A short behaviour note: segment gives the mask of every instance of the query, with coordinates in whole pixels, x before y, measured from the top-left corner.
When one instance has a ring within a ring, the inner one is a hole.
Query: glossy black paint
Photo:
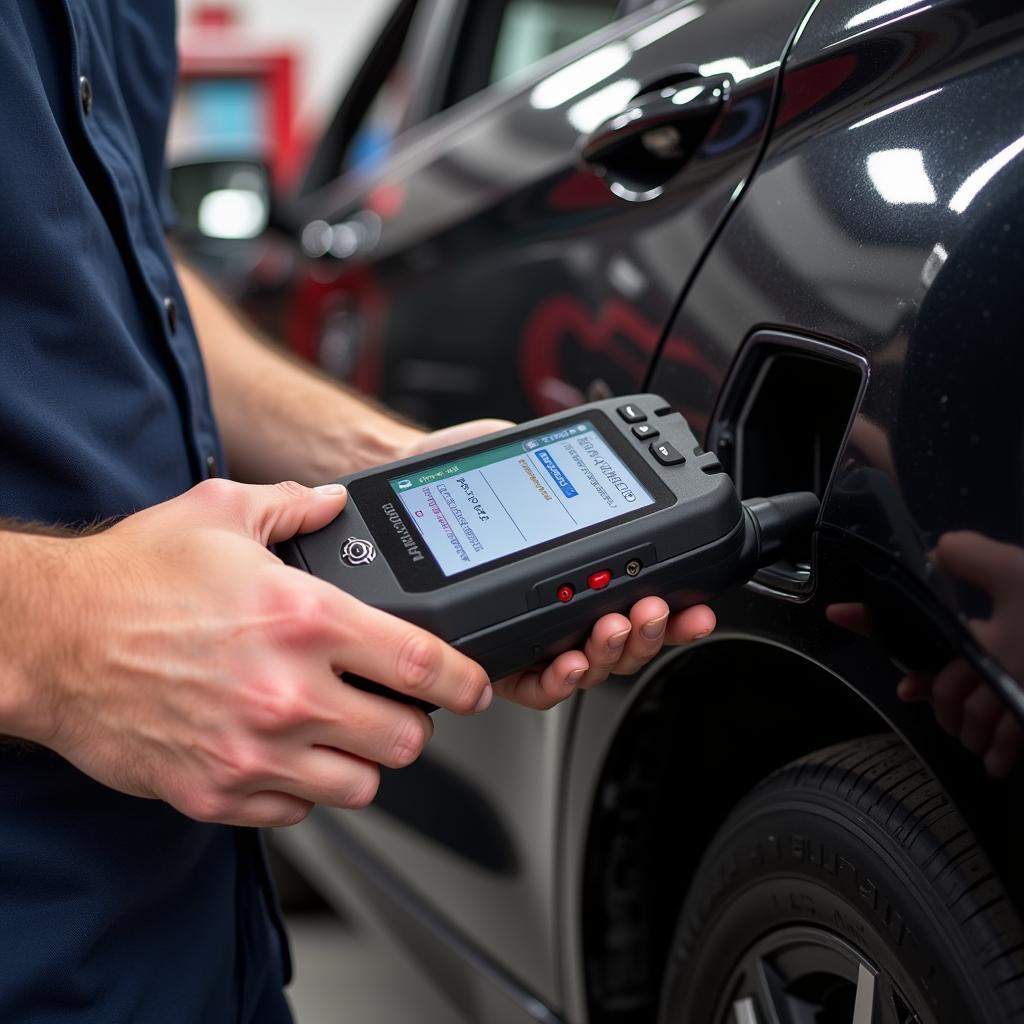
[[[437,426],[485,413],[519,419],[555,412],[604,393],[628,393],[642,380],[684,282],[757,156],[769,114],[779,61],[806,0],[780,0],[768,6],[745,0],[720,0],[717,4],[677,4],[657,17],[643,10],[551,59],[525,81],[488,90],[404,134],[384,168],[369,179],[347,176],[301,201],[303,219],[341,224],[391,203],[373,245],[342,262],[326,257],[310,268],[310,282],[298,300],[293,345],[314,356],[325,326],[317,313],[341,303],[351,318],[347,329],[356,349],[353,380],[397,407]],[[631,99],[651,86],[684,85],[696,75],[729,92],[717,117],[694,136],[696,148],[654,202],[623,203],[596,173],[579,166],[581,138],[609,118],[632,109]],[[673,338],[678,358],[703,369],[702,355]],[[737,50],[735,24],[747,26]]]
[[[1021,408],[1006,392],[1007,382],[1022,377],[1021,315],[1014,285],[1024,272],[1022,244],[1024,127],[993,99],[1020,89],[1022,13],[999,3],[947,3],[894,14],[877,26],[860,14],[813,18],[787,66],[780,116],[766,158],[739,211],[715,245],[676,323],[724,373],[747,336],[759,324],[785,325],[832,341],[868,357],[871,377],[822,516],[830,544],[883,551],[908,574],[907,584],[933,596],[929,610],[955,641],[954,614],[969,618],[987,609],[976,591],[944,578],[931,568],[926,552],[948,531],[969,530],[1018,546],[1022,543]],[[666,353],[653,376],[654,385],[688,403],[707,405],[715,399]],[[862,599],[852,579],[839,585],[851,600]],[[719,301],[725,287],[733,292],[730,304]]]
[[[373,252],[337,265],[326,259],[316,265],[318,295],[339,294],[365,326],[372,318],[359,310],[378,307],[380,381],[364,380],[386,399],[419,413],[401,398],[417,392],[401,383],[401,374],[431,372],[442,387],[474,380],[465,397],[446,391],[430,393],[430,417],[450,420],[482,412],[517,416],[577,403],[590,382],[599,377],[621,393],[643,376],[681,286],[759,151],[779,63],[805,4],[786,0],[769,11],[752,0],[724,0],[716,5],[679,4],[652,18],[650,10],[618,23],[537,72],[514,90],[500,89],[451,110],[403,144],[371,187],[401,192],[402,207],[384,222]],[[436,908],[553,1007],[560,1003],[554,863],[548,863],[554,837],[549,799],[555,800],[561,715],[523,717],[521,710],[501,707],[482,724],[439,722],[433,745],[440,759],[468,772],[516,843],[517,877],[476,872],[460,879],[460,850],[438,857],[435,838],[400,825],[409,841],[399,848],[383,839],[396,823],[377,811],[352,820],[352,825],[429,904],[452,886],[461,891],[454,901],[441,896]],[[660,198],[647,203],[623,203],[594,174],[577,169],[576,148],[582,133],[568,118],[581,99],[614,85],[612,113],[645,83],[694,72],[732,77],[732,94],[702,147]],[[343,180],[304,201],[308,212],[334,224],[374,199],[368,183]],[[559,86],[559,103],[545,95],[594,50],[613,58],[609,73],[591,72],[587,91]],[[433,785],[429,753],[402,784],[411,787],[422,772],[421,790],[432,803],[458,802],[457,791]],[[735,24],[749,23],[737,52]],[[681,356],[700,366],[700,354],[688,351]]]
[[[684,64],[733,76],[732,119],[662,196],[641,204],[622,201],[573,163],[578,136],[562,108],[537,109],[529,96],[563,66],[641,30],[650,10],[555,59],[519,90],[486,93],[416,128],[378,179],[330,186],[305,200],[304,213],[336,224],[386,196],[403,200],[383,222],[376,247],[341,264],[317,260],[299,297],[297,347],[311,353],[324,309],[351,315],[362,338],[356,380],[436,423],[478,415],[532,416],[604,387],[623,394],[647,383],[718,441],[723,392],[750,337],[766,327],[824,341],[867,363],[867,381],[826,497],[809,593],[734,592],[715,604],[722,625],[711,641],[663,658],[639,680],[610,682],[543,716],[502,704],[473,722],[440,717],[430,750],[376,810],[357,816],[321,811],[310,823],[313,867],[333,875],[346,841],[358,843],[382,917],[418,922],[405,938],[445,985],[467,987],[467,1020],[538,1020],[531,998],[554,1020],[612,1022],[617,1008],[649,1020],[668,934],[691,870],[730,805],[771,769],[807,751],[871,732],[896,731],[914,748],[950,793],[1022,907],[1021,773],[993,784],[974,757],[939,730],[927,705],[902,703],[894,691],[904,667],[935,669],[957,654],[998,684],[1001,666],[969,635],[964,619],[989,612],[983,594],[935,571],[927,554],[943,533],[966,529],[1019,547],[1023,540],[1020,281],[1024,281],[1024,121],[1024,15],[1016,5],[983,0],[904,5],[822,0],[805,20],[803,3],[723,0],[628,56],[621,73],[638,81]],[[864,602],[875,619],[868,638],[831,625],[825,610],[840,600]],[[515,981],[518,1002],[488,976],[492,969]],[[699,5],[670,5],[666,19]]]

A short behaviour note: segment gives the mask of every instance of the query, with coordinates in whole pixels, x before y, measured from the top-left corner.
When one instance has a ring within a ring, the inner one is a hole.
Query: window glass
[[[507,0],[499,27],[489,79],[492,84],[513,75],[551,54],[613,21],[618,14],[619,0]]]
[[[401,64],[395,64],[370,103],[358,126],[344,155],[341,168],[342,173],[354,169],[364,172],[372,172],[385,162],[391,151],[395,139],[399,132],[408,100],[404,70]]]

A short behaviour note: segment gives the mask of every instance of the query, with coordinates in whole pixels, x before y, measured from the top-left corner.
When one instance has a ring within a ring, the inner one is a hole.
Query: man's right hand
[[[168,502],[130,516],[105,532],[74,539],[39,538],[44,599],[23,648],[20,687],[8,688],[0,712],[0,731],[45,744],[102,783],[129,794],[163,799],[190,817],[205,821],[264,826],[296,824],[316,802],[339,807],[364,807],[375,797],[381,765],[401,768],[416,759],[433,731],[430,718],[418,709],[347,686],[337,673],[356,673],[463,715],[486,709],[493,695],[481,667],[425,631],[370,607],[332,586],[280,562],[265,545],[326,526],[344,507],[345,495],[289,483],[254,487],[213,479]]]

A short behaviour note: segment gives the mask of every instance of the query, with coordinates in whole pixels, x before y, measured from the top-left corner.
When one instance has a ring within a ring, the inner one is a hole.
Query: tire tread
[[[974,968],[1001,1006],[1000,1021],[1024,1024],[1024,932],[1015,909],[985,855],[942,787],[904,742],[890,733],[841,743],[806,756],[776,770],[753,789],[735,809],[719,835],[728,835],[731,821],[741,819],[746,808],[772,795],[800,791],[836,798],[884,832],[924,878],[964,936],[974,954]],[[669,962],[669,975],[680,968],[715,900],[709,885],[702,892],[694,893],[681,919]],[[705,864],[714,861],[715,843],[707,852]]]

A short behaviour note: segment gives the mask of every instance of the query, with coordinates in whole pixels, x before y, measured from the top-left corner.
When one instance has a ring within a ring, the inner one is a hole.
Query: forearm
[[[43,741],[52,729],[52,694],[56,678],[65,666],[74,663],[77,630],[67,618],[75,601],[69,601],[81,549],[80,541],[58,531],[5,522],[0,523],[0,735]],[[79,594],[80,612],[86,605]]]
[[[399,457],[422,433],[284,353],[256,335],[197,273],[179,260],[178,271],[193,316],[206,365],[214,409],[220,426],[232,477],[247,482],[269,482],[290,478],[311,485]]]

